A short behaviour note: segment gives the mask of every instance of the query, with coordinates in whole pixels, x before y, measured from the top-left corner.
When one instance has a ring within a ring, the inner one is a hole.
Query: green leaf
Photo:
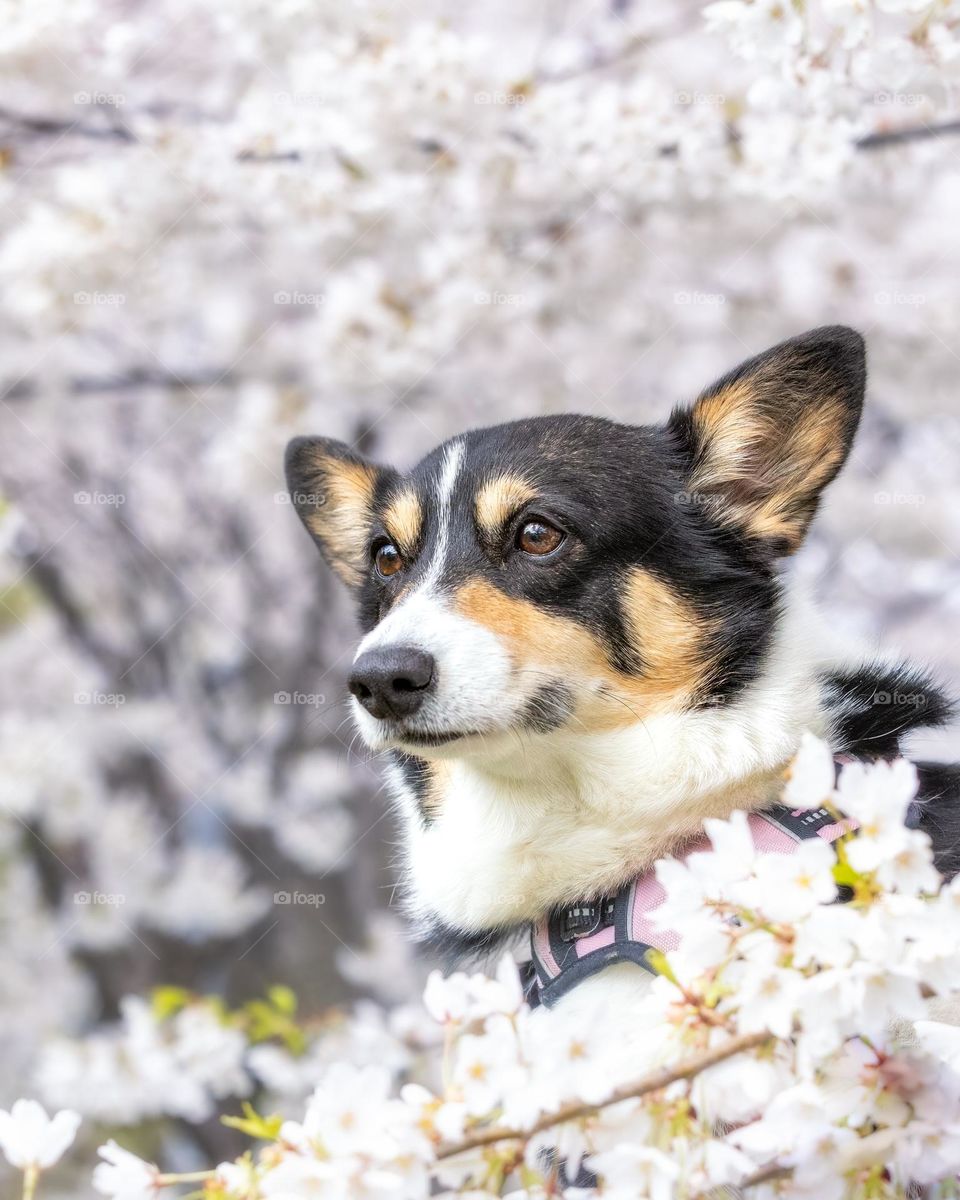
[[[835,882],[839,885],[853,887],[858,883],[863,882],[863,876],[852,868],[848,862],[844,861],[838,861],[834,866],[832,871]]]
[[[268,999],[278,1011],[288,1016],[292,1016],[296,1013],[298,1001],[295,992],[290,988],[284,985],[274,985],[269,988],[267,992]]]
[[[162,985],[153,989],[151,993],[151,1007],[153,1016],[159,1021],[168,1019],[187,1006],[193,998],[192,993],[188,989],[170,985]]]
[[[666,955],[660,950],[653,948],[649,948],[644,954],[644,958],[650,966],[656,973],[665,977],[676,986],[680,986],[678,981],[670,966]]]
[[[248,1101],[242,1101],[243,1116],[221,1116],[221,1122],[227,1127],[236,1129],[252,1138],[273,1141],[277,1140],[284,1118],[278,1114],[263,1116],[258,1113]]]

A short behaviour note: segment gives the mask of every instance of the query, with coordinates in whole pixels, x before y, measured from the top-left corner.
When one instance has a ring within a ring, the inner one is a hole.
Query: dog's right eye
[[[537,556],[544,556],[550,554],[560,546],[564,539],[564,535],[561,531],[539,519],[532,519],[527,521],[517,530],[516,543],[517,548],[527,554]]]
[[[386,578],[394,575],[401,570],[404,564],[399,551],[395,544],[388,542],[380,545],[376,550],[374,556],[374,564],[379,575]]]

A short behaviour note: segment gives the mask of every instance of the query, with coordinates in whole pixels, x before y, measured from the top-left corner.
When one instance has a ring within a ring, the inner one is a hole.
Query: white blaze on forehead
[[[376,627],[367,634],[358,647],[356,658],[370,649],[386,645],[412,645],[429,649],[425,636],[440,615],[449,616],[435,591],[446,558],[449,545],[451,500],[456,478],[463,460],[463,441],[454,441],[445,451],[435,489],[437,532],[428,569],[416,585]]]
[[[451,513],[451,500],[457,476],[462,465],[464,454],[464,443],[458,440],[450,444],[445,451],[437,484],[435,489],[437,533],[429,568],[418,589],[420,591],[432,589],[440,577],[447,554],[449,544]]]

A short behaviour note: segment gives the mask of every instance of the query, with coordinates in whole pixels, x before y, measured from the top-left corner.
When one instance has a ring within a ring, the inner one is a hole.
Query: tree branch
[[[63,118],[35,116],[17,112],[4,108],[0,108],[0,120],[31,134],[62,137],[70,134],[97,139],[109,139],[131,142],[135,141],[133,134],[121,125],[115,123],[99,125],[77,120],[73,121]],[[104,111],[103,106],[93,106],[95,111]]]
[[[960,133],[960,120],[953,120],[936,125],[921,125],[873,133],[856,140],[855,145],[857,149],[871,150],[916,141],[927,140]]]
[[[758,1047],[772,1040],[772,1036],[767,1030],[735,1037],[720,1046],[704,1052],[674,1067],[662,1068],[631,1084],[617,1088],[603,1102],[592,1104],[574,1102],[563,1105],[553,1113],[544,1116],[527,1129],[488,1128],[439,1149],[436,1159],[443,1160],[468,1151],[507,1140],[525,1141],[546,1130],[569,1121],[589,1116],[615,1104],[660,1090],[675,1082],[692,1078],[707,1069],[738,1054]]]
[[[746,1176],[736,1185],[722,1185],[697,1194],[692,1200],[739,1200],[747,1189],[766,1183],[786,1178],[792,1175],[792,1168],[775,1163],[771,1163]]]
[[[125,391],[130,388],[150,388],[176,390],[191,390],[208,389],[219,384],[227,388],[236,384],[237,376],[228,368],[216,367],[181,375],[149,367],[138,366],[116,374],[97,376],[79,376],[66,381],[62,386],[71,394],[81,396]],[[32,398],[43,386],[33,380],[24,378],[4,388],[0,384],[0,401],[14,401]]]

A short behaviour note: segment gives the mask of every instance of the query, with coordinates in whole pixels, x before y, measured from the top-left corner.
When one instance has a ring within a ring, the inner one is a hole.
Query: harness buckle
[[[592,934],[613,922],[614,900],[605,898],[592,902],[579,902],[561,911],[558,918],[557,931],[561,941],[569,944]]]

